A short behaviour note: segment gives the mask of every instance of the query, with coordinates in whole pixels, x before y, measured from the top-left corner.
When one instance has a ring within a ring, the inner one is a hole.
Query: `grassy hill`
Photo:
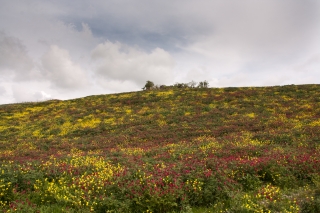
[[[320,212],[320,85],[291,85],[289,86],[233,88],[176,88],[107,95],[100,95],[65,101],[53,100],[45,102],[0,105],[0,209],[6,212],[116,212],[269,212]]]

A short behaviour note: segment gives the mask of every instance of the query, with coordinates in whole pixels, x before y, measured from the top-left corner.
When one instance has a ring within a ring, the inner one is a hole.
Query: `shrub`
[[[154,83],[153,82],[148,80],[145,85],[142,89],[145,90],[149,90],[153,88],[154,87]]]
[[[209,84],[206,80],[202,82],[199,82],[197,87],[200,88],[208,88],[209,86]]]

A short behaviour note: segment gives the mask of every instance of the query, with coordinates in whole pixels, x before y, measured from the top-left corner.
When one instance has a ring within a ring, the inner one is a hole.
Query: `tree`
[[[184,88],[185,86],[185,84],[183,83],[176,83],[175,82],[174,87],[180,88]]]
[[[202,82],[199,82],[198,87],[199,88],[208,88],[209,84],[206,80]]]
[[[202,83],[204,84],[204,88],[208,88],[209,86],[209,84],[206,80]]]
[[[154,87],[154,83],[151,81],[147,81],[144,87],[144,88],[141,89],[145,90],[149,90],[153,88]]]
[[[197,83],[196,82],[192,80],[192,81],[188,83],[188,87],[193,88],[195,88]]]

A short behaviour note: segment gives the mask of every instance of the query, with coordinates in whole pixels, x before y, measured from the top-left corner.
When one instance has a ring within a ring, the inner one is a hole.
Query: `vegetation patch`
[[[0,105],[0,211],[6,212],[196,212],[320,212],[320,101],[320,85],[298,85],[267,87],[229,88],[209,88],[207,83],[177,84],[173,86],[156,86],[151,82],[147,82],[144,91],[118,94],[93,96],[72,100]]]

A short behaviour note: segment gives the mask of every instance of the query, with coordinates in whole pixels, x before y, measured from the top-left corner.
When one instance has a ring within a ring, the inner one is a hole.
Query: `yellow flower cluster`
[[[255,118],[255,113],[250,113],[246,114],[247,117],[251,118]]]
[[[137,148],[120,148],[121,151],[127,155],[134,156],[144,155],[145,154],[145,150],[141,148],[135,147]]]
[[[157,92],[157,96],[167,97],[174,94],[173,90],[168,90],[166,91],[161,91]]]
[[[5,179],[0,179],[0,207],[4,206],[8,204],[8,201],[4,200],[4,199],[8,197],[8,194],[12,193],[11,182],[7,182],[7,183],[3,180]]]
[[[98,196],[104,195],[106,193],[106,184],[113,184],[112,178],[115,173],[122,171],[122,167],[119,165],[115,166],[106,161],[102,157],[92,156],[82,156],[74,150],[72,159],[55,161],[52,163],[46,163],[43,165],[50,166],[54,165],[60,167],[67,164],[74,169],[85,167],[88,168],[88,172],[86,172],[80,176],[75,176],[71,178],[67,175],[54,179],[50,180],[47,178],[43,180],[37,180],[34,186],[35,191],[41,196],[41,201],[44,203],[49,203],[53,201],[61,203],[71,204],[73,207],[90,206],[93,210],[97,202]]]
[[[258,198],[266,198],[270,200],[275,200],[278,194],[279,194],[280,188],[275,186],[270,185],[272,184],[267,184],[263,189],[259,191],[259,193],[255,196]]]
[[[320,126],[320,119],[316,120],[310,123],[310,126]]]
[[[157,122],[159,127],[162,127],[167,125],[167,124],[166,120],[162,119],[158,119]]]
[[[95,127],[101,122],[99,118],[95,118],[93,115],[89,115],[89,116],[84,117],[84,119],[80,119],[78,120],[79,124],[78,125],[83,128],[93,128]]]
[[[27,118],[27,117],[29,114],[29,112],[27,111],[22,111],[24,112],[19,112],[15,113],[12,117],[14,119]]]
[[[167,149],[170,154],[174,154],[176,151],[181,151],[180,147],[181,149],[182,147],[179,143],[175,144],[173,143],[169,143],[171,144],[167,144],[165,147],[165,149]]]
[[[150,179],[154,176],[151,174],[147,175],[147,174],[139,169],[136,173],[137,174],[135,174],[138,179],[139,179],[140,183],[140,184],[144,184],[146,180]]]
[[[249,194],[244,194],[244,196],[242,198],[243,202],[242,207],[243,208],[247,211],[249,212],[260,213],[265,213],[265,212],[263,208],[263,206],[262,206],[257,203],[256,202]],[[268,210],[267,213],[271,213],[272,212]]]
[[[252,139],[252,133],[248,132],[242,132],[241,140],[237,141],[231,142],[238,147],[245,148],[243,147],[254,146],[260,147],[258,146],[263,146],[263,143],[261,141],[255,140]]]
[[[193,180],[187,180],[186,183],[187,186],[191,186],[191,188],[195,191],[200,191],[202,190],[203,182],[202,182],[197,179]]]
[[[213,153],[221,149],[222,147],[222,145],[218,143],[218,142],[213,139],[211,139],[213,140],[207,143],[205,143],[200,146],[200,150],[205,153],[206,153],[209,151],[207,150],[211,150],[212,154]]]

